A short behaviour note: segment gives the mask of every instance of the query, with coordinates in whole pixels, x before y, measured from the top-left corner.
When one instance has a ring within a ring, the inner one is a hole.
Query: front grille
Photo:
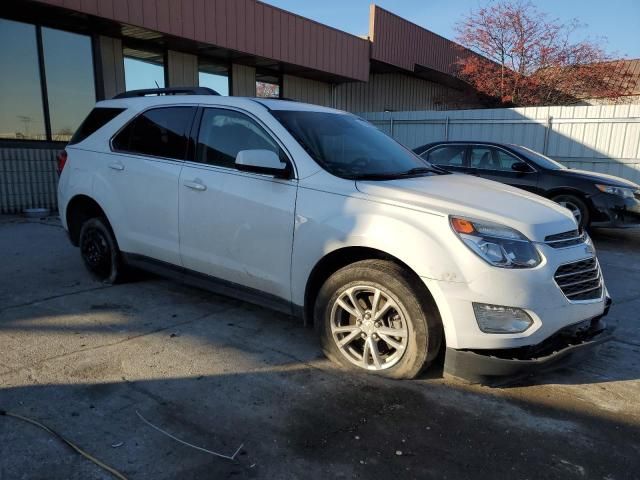
[[[545,243],[553,248],[563,248],[571,246],[578,245],[585,242],[586,238],[585,233],[578,230],[572,230],[565,232],[561,233],[552,235],[545,237]]]
[[[594,257],[589,259],[562,265],[558,268],[554,276],[554,279],[569,301],[594,300],[601,298],[602,294],[602,280],[601,273],[597,259]]]

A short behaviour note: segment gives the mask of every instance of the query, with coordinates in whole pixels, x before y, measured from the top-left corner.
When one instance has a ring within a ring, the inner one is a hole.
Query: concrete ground
[[[392,381],[346,373],[323,359],[313,331],[277,314],[151,276],[111,288],[92,280],[83,267],[78,251],[70,245],[56,221],[30,221],[4,217],[0,223],[0,408],[40,420],[132,479],[251,478],[285,479],[346,478],[576,478],[619,479],[640,478],[640,232],[610,231],[594,234],[605,276],[615,303],[608,319],[618,325],[616,338],[587,362],[505,388],[474,387],[442,378],[438,366],[418,381]],[[102,479],[110,476],[40,429],[12,418],[0,416],[0,479]],[[151,423],[192,444],[227,455],[244,445],[234,462],[180,444],[144,423],[137,412]]]

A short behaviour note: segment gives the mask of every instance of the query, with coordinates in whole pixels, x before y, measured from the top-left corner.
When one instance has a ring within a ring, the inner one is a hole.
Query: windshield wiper
[[[409,170],[401,174],[401,176],[410,176],[428,173],[440,173],[440,171],[434,168],[430,167],[417,167]]]
[[[366,173],[353,175],[350,178],[357,180],[389,180],[408,177],[417,176],[425,174],[432,174],[430,173],[440,174],[444,172],[442,170],[432,167],[418,167],[402,172],[374,173]]]

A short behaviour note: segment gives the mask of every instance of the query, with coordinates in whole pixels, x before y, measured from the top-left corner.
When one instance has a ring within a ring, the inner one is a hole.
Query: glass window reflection
[[[0,77],[0,138],[11,139],[46,140],[46,135],[42,99],[35,25],[0,19]]]
[[[52,138],[55,141],[68,141],[93,107],[96,101],[92,51],[90,37],[54,29],[42,28],[42,35],[44,59]]]

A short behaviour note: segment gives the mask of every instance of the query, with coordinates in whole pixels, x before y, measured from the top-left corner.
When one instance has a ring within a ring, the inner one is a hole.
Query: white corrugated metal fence
[[[486,109],[443,111],[391,112],[361,113],[362,117],[367,119],[408,147],[413,148],[433,141],[452,140],[493,141],[523,145],[544,153],[570,167],[611,174],[640,183],[640,105],[611,105],[560,107],[535,107],[504,109]]]

